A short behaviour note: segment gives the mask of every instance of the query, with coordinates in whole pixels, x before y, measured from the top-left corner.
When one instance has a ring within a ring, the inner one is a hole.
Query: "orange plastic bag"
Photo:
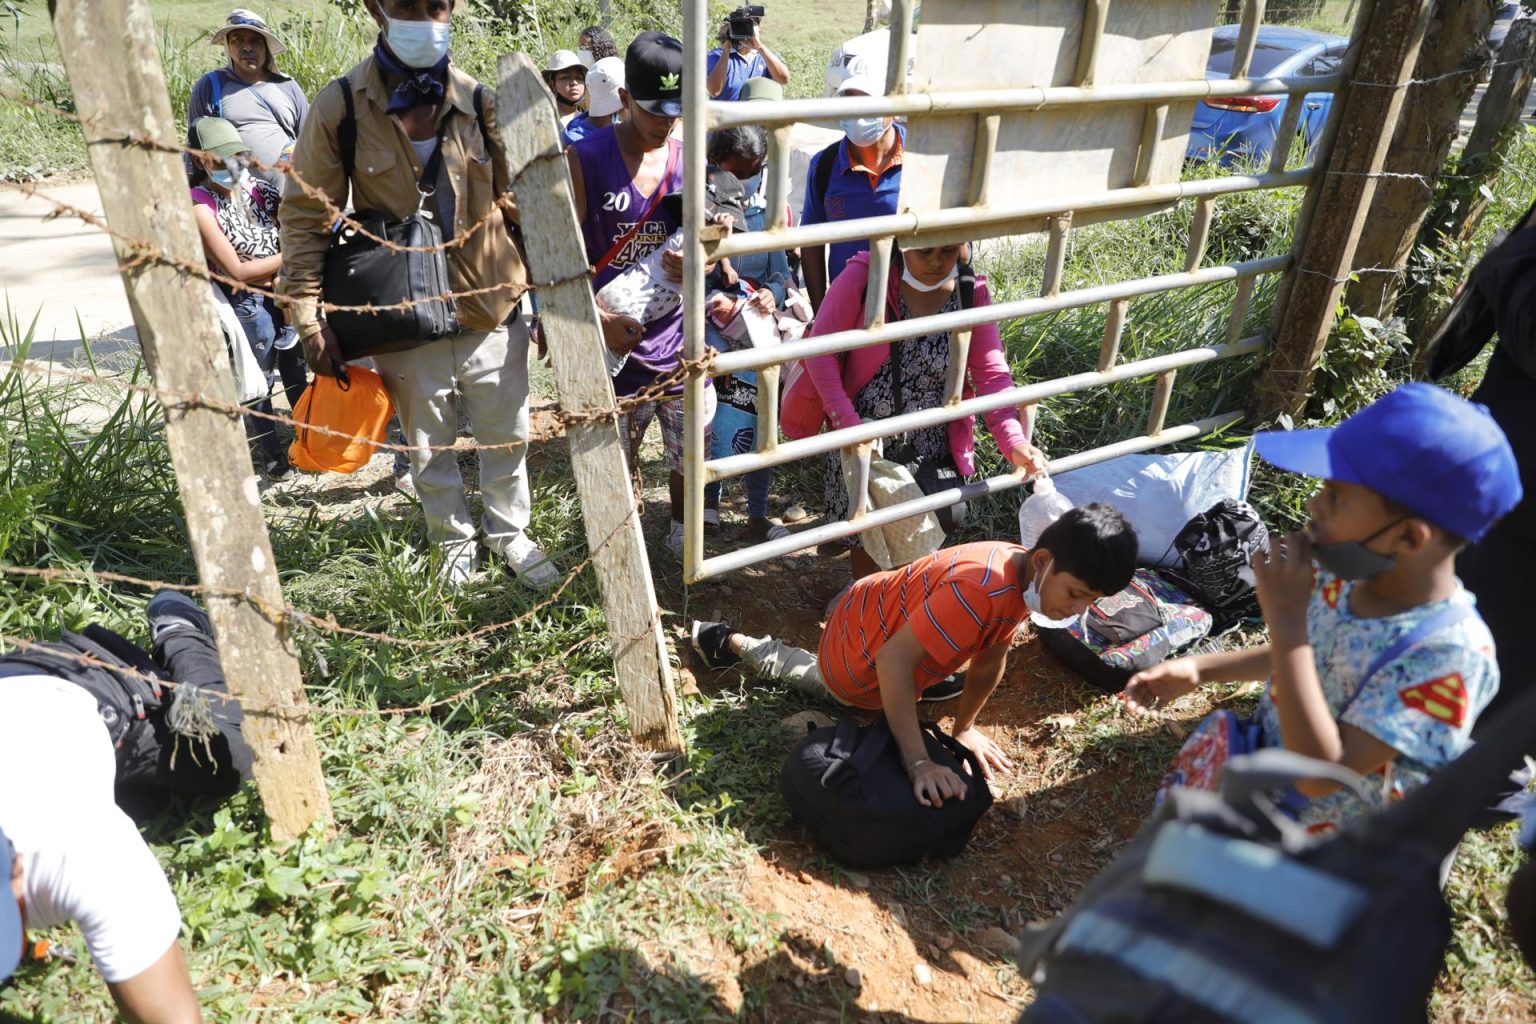
[[[345,369],[343,378],[317,375],[305,390],[294,411],[297,435],[289,450],[290,462],[299,469],[314,472],[352,473],[369,462],[379,441],[383,440],[394,409],[379,373],[368,368],[352,366]],[[310,426],[323,427],[328,430],[313,430]]]

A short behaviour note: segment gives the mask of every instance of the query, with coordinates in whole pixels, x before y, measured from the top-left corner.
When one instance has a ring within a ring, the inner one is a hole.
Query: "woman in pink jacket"
[[[951,332],[942,332],[805,360],[805,383],[787,390],[781,420],[787,437],[814,434],[824,422],[830,430],[939,406],[944,402],[951,346]],[[893,264],[888,290],[886,320],[892,322],[959,310],[961,301],[958,267],[962,245],[904,250]],[[967,418],[885,439],[886,452],[905,441],[911,457],[951,459],[961,478],[975,473],[974,418]],[[829,288],[811,333],[821,335],[862,327],[869,260],[867,253],[854,256]],[[1014,385],[995,323],[973,329],[963,393],[965,397],[997,393]],[[985,414],[985,421],[1004,455],[1014,465],[1032,474],[1044,470],[1046,459],[1030,442],[1032,406],[1021,424],[1019,410],[1010,407]],[[850,508],[837,453],[830,455],[826,473],[827,519],[832,521],[846,518]],[[856,578],[879,570],[875,562],[859,548],[854,548],[853,567]],[[973,302],[976,307],[990,303],[985,279],[977,276]],[[899,389],[902,409],[895,408]]]

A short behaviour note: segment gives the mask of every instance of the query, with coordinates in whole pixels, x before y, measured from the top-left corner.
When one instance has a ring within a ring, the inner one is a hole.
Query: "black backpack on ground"
[[[882,716],[868,726],[846,717],[833,726],[812,731],[786,759],[781,770],[781,791],[794,817],[811,830],[819,845],[845,866],[869,869],[914,863],[926,857],[941,858],[954,857],[964,850],[977,822],[994,801],[976,755],[930,722],[921,725],[928,758],[962,775],[968,789],[964,800],[947,800],[939,808],[919,805],[886,719]]]
[[[1221,634],[1243,620],[1257,618],[1260,614],[1251,562],[1256,553],[1268,550],[1268,536],[1264,524],[1252,506],[1241,500],[1224,499],[1189,521],[1174,538],[1172,548],[1179,560],[1176,567],[1159,571],[1211,612],[1216,620],[1212,633]]]
[[[132,733],[149,727],[146,723],[151,712],[158,711],[170,697],[157,681],[167,675],[134,643],[108,629],[92,623],[80,633],[65,632],[58,641],[33,644],[0,657],[0,688],[7,675],[34,674],[49,675],[68,680],[91,694],[117,751],[133,748]]]
[[[1026,937],[1020,964],[1036,985],[1037,999],[1020,1019],[1031,1024],[1152,1024],[1156,1022],[1295,1022],[1299,1024],[1394,1024],[1426,1020],[1428,999],[1443,963],[1451,925],[1440,887],[1441,866],[1524,752],[1536,751],[1536,690],[1498,719],[1479,743],[1406,799],[1320,838],[1277,811],[1273,793],[1302,779],[1321,779],[1360,789],[1365,781],[1345,768],[1275,748],[1232,759],[1225,770],[1221,794],[1177,788],[1114,862],[1086,887],[1072,907],[1048,928]]]

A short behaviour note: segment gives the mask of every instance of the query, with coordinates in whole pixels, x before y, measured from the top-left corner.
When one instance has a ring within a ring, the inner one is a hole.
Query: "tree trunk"
[[[881,0],[866,0],[866,15],[863,31],[867,33],[876,29],[879,23],[879,16],[881,8]]]
[[[1476,122],[1457,164],[1457,172],[1465,177],[1459,208],[1451,213],[1446,223],[1436,226],[1445,238],[1463,241],[1471,237],[1480,222],[1488,202],[1479,187],[1492,180],[1502,169],[1504,156],[1513,135],[1511,129],[1518,125],[1532,84],[1532,66],[1536,56],[1536,21],[1521,18],[1513,24],[1498,57],[1499,66],[1495,70],[1477,110]]]
[[[1435,200],[1435,186],[1458,132],[1461,115],[1476,88],[1477,72],[1487,60],[1487,40],[1494,8],[1493,0],[1439,0],[1413,75],[1424,84],[1409,85],[1382,177],[1378,184],[1353,263],[1359,278],[1349,285],[1345,302],[1354,313],[1382,318],[1390,316],[1402,287],[1403,274],[1424,220]]]

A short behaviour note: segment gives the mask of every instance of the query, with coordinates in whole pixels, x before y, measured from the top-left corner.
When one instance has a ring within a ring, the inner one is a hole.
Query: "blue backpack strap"
[[[221,73],[218,68],[208,73],[213,100],[212,104],[213,116],[222,118],[222,94]]]
[[[1358,686],[1337,717],[1341,719],[1377,673],[1412,647],[1473,614],[1473,609],[1468,602],[1453,601],[1443,608],[1422,620],[1411,630],[1400,637],[1386,649],[1377,655],[1369,665]]]

